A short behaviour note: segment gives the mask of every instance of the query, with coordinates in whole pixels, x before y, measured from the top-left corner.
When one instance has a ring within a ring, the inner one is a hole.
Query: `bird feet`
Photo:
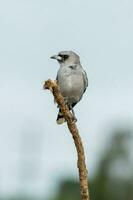
[[[70,106],[70,108],[72,112],[73,121],[76,122],[77,122],[77,117],[76,119],[75,113],[72,106]]]
[[[77,120],[76,116],[72,114],[73,123],[74,121],[76,124]]]
[[[65,103],[69,108],[72,114],[73,123],[74,121],[76,123],[77,122],[77,118],[76,117],[72,106],[70,105],[68,105],[68,97],[64,97],[64,101]],[[59,108],[59,105],[56,106]]]
[[[64,97],[64,101],[67,106],[68,104],[68,97]]]

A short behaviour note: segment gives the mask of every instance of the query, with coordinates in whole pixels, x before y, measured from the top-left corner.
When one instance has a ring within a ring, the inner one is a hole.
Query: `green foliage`
[[[54,200],[80,200],[80,196],[79,183],[77,181],[71,180],[65,180],[61,183],[60,187],[59,192],[57,196]]]
[[[114,135],[102,157],[96,172],[92,178],[89,182],[90,195],[92,200],[133,200],[133,168],[132,163],[130,159],[130,153],[131,135],[129,131],[118,130]],[[65,180],[61,183],[59,191],[57,195],[53,200],[80,200],[79,185],[79,183],[75,181],[71,180]]]
[[[107,145],[102,155],[96,171],[91,179],[89,177],[89,188],[91,200],[133,200],[133,159],[132,161],[133,155],[131,149],[133,143],[132,138],[132,134],[127,130],[120,130],[114,132],[112,139],[111,139]],[[65,179],[60,183],[59,190],[56,196],[49,200],[81,200],[80,195],[80,193],[79,182],[72,179]],[[0,199],[1,200],[46,200],[42,198],[34,198],[22,193],[13,197],[11,197],[4,199]]]

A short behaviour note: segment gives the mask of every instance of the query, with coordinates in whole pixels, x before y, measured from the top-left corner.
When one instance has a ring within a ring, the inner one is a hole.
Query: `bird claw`
[[[75,122],[76,124],[77,120],[77,119],[75,115],[72,115],[73,122]]]
[[[66,97],[64,97],[64,101],[67,106],[68,104],[68,98]]]

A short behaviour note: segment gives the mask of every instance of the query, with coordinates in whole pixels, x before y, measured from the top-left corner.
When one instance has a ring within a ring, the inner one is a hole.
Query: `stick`
[[[45,83],[43,87],[44,89],[48,89],[53,93],[55,100],[60,108],[63,115],[67,122],[67,125],[70,132],[72,136],[76,147],[77,153],[78,158],[77,165],[79,171],[80,189],[81,196],[81,200],[90,200],[89,197],[88,182],[87,175],[87,171],[85,161],[85,157],[84,150],[80,135],[76,125],[73,119],[73,117],[70,111],[69,110],[68,106],[65,104],[63,96],[61,94],[59,87],[56,82],[57,81],[46,80]]]

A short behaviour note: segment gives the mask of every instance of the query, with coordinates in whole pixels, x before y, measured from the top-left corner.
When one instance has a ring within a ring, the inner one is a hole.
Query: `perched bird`
[[[72,111],[75,122],[77,120],[74,113],[73,107],[80,101],[82,97],[84,92],[85,92],[88,85],[88,80],[86,72],[85,72],[80,63],[80,59],[78,55],[75,52],[71,51],[62,51],[57,55],[51,56],[52,59],[56,59],[59,62],[60,66],[59,70],[58,71],[56,79],[61,91],[62,96],[63,94],[64,99],[68,106],[71,111]],[[66,121],[65,120],[62,114],[60,108],[59,111],[57,118],[57,124],[61,124]]]

